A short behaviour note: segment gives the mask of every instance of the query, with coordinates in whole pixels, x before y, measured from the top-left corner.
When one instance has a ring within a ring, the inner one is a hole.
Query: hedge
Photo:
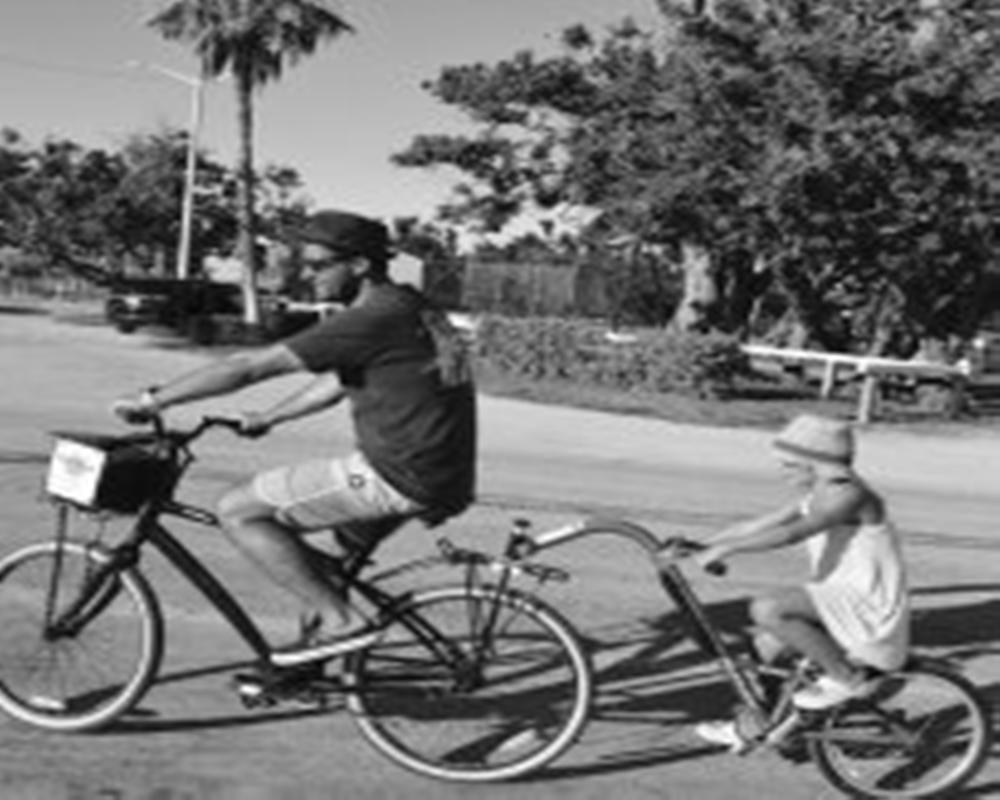
[[[549,318],[516,319],[496,316],[484,316],[477,327],[475,350],[478,359],[497,371],[520,377],[561,380],[628,391],[676,392],[706,398],[725,397],[732,389],[735,378],[749,371],[749,363],[736,338],[728,335],[683,333],[657,329],[639,331],[631,343],[614,343],[605,339],[605,329],[583,321]]]

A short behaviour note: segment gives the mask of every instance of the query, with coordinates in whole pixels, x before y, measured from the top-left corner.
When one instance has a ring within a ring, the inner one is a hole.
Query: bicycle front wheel
[[[984,763],[990,747],[991,731],[989,716],[981,698],[968,680],[946,668],[921,663],[887,676],[871,699],[846,705],[831,712],[810,745],[813,757],[824,776],[836,787],[852,796],[862,798],[931,798],[949,794],[972,779]]]
[[[590,661],[572,628],[556,612],[533,597],[511,590],[499,592],[492,588],[455,586],[428,590],[406,600],[386,622],[385,636],[377,646],[355,655],[347,664],[348,706],[366,739],[391,760],[423,775],[453,781],[480,782],[505,780],[524,775],[554,760],[576,740],[588,719],[593,685]]]
[[[110,577],[83,612],[86,619],[77,629],[59,632],[52,623],[80,597],[81,590],[95,570],[109,559],[104,552],[70,540],[59,545],[52,541],[26,547],[0,560],[0,709],[19,720],[41,728],[66,732],[92,729],[105,725],[132,707],[145,692],[156,673],[162,654],[162,617],[152,592],[140,574],[129,569]]]

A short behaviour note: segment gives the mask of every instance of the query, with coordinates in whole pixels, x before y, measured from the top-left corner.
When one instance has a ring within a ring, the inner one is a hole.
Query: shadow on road
[[[611,662],[598,668],[595,678],[597,689],[590,733],[598,731],[602,726],[619,730],[594,746],[589,762],[551,767],[535,779],[562,779],[638,769],[700,758],[720,752],[697,741],[689,729],[699,721],[731,716],[737,696],[708,658],[691,647],[676,613],[670,613],[641,625],[617,626],[587,635],[595,662]],[[961,663],[1000,652],[1000,585],[967,584],[921,588],[913,592],[916,597],[944,597],[995,592],[999,599],[921,608],[913,616],[913,647],[933,651]],[[738,635],[748,624],[745,600],[731,600],[706,606],[712,619],[726,638]],[[1000,722],[1000,682],[978,687],[992,714],[994,730]],[[1000,784],[993,782],[971,788],[957,798],[1000,796]],[[1000,741],[992,747],[991,758],[1000,757]],[[636,729],[622,734],[621,726]],[[628,745],[614,750],[616,743]],[[605,738],[598,733],[590,738]]]
[[[33,306],[4,304],[0,302],[0,314],[9,315],[44,315],[48,314],[47,310]]]
[[[1000,584],[984,584],[978,583],[915,588],[912,592],[915,598],[977,595],[974,602],[915,608],[912,626],[914,647],[941,648],[947,649],[947,656],[960,661],[966,661],[983,656],[1000,654]],[[983,598],[978,596],[992,594],[995,598]]]
[[[664,766],[719,754],[720,750],[695,739],[690,728],[699,721],[730,716],[736,696],[710,659],[693,647],[677,614],[672,612],[654,618],[616,624],[581,632],[594,660],[596,693],[591,723],[582,740],[564,761],[526,778],[520,782],[547,782]],[[1000,652],[1000,600],[980,599],[961,605],[949,601],[952,596],[1000,592],[1000,585],[969,584],[919,588],[914,596],[949,599],[946,605],[919,608],[914,618],[914,645],[960,661],[968,661]],[[163,717],[146,706],[104,731],[105,735],[188,731],[259,725],[311,717],[343,709],[341,704],[326,708],[285,706],[222,715]],[[726,639],[740,634],[748,623],[745,599],[736,599],[707,605],[709,615]],[[205,677],[235,672],[253,665],[242,660],[162,674],[156,685],[179,685]],[[960,794],[961,798],[1000,797],[1000,783],[992,781]],[[1000,708],[1000,682],[979,686],[990,707]],[[1000,757],[1000,747],[994,746],[991,757]]]
[[[99,735],[133,735],[139,733],[182,732],[252,726],[276,722],[313,717],[341,710],[343,706],[339,704],[320,706],[313,705],[305,706],[292,703],[270,707],[266,710],[245,710],[241,713],[198,717],[163,717],[154,709],[148,706],[141,706],[133,710],[106,729],[99,731]],[[200,678],[233,673],[254,668],[254,662],[238,661],[162,674],[154,683],[154,687],[196,680]],[[234,705],[240,702],[235,692],[230,689],[223,689],[228,692]]]

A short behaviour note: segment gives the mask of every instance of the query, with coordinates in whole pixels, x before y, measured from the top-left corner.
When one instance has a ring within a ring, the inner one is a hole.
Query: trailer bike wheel
[[[81,587],[109,558],[104,551],[77,541],[38,543],[16,551],[0,560],[0,710],[30,725],[54,731],[81,731],[101,727],[123,714],[141,698],[157,672],[162,655],[163,625],[160,609],[145,579],[132,568],[108,577],[80,611],[81,624],[60,628],[52,622],[79,599]]]
[[[877,799],[939,797],[953,792],[977,775],[989,752],[991,736],[990,718],[983,701],[969,680],[944,667],[921,663],[885,677],[872,697],[831,711],[810,743],[811,752],[821,772],[833,785],[853,797]]]
[[[365,738],[388,758],[418,773],[443,780],[477,782],[509,780],[537,770],[563,753],[579,736],[588,719],[594,685],[589,659],[573,629],[561,616],[535,598],[513,590],[498,591],[490,586],[456,586],[428,590],[406,600],[385,622],[384,638],[375,646],[356,655],[347,662],[348,706]]]

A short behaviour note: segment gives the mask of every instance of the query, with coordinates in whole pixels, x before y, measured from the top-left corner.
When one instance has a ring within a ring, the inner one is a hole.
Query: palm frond
[[[324,0],[176,0],[156,14],[148,23],[167,39],[192,45],[207,74],[215,76],[234,68],[245,69],[255,87],[281,77],[284,67],[316,52],[320,44],[354,31],[353,27]]]

